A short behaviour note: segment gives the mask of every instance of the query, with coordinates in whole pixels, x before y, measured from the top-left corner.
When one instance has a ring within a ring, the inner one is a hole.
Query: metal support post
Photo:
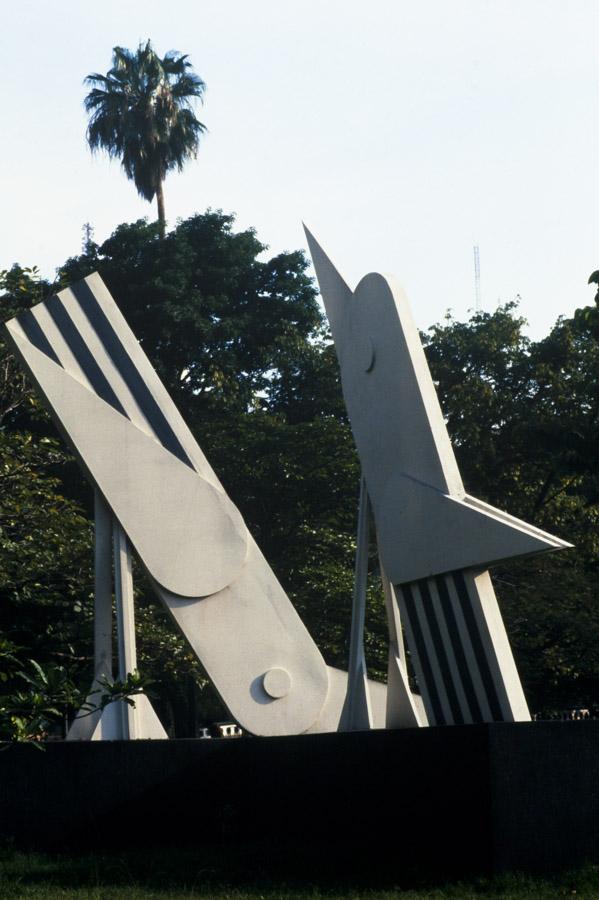
[[[119,680],[124,681],[128,675],[137,669],[133,596],[132,559],[126,535],[118,522],[114,518],[113,526],[115,585],[119,663]],[[135,739],[137,735],[137,709],[122,701],[123,727],[123,739]]]
[[[372,729],[372,716],[364,650],[364,633],[368,567],[369,533],[369,501],[364,476],[360,482],[360,490],[352,613],[347,695],[339,726],[339,731],[366,730]]]
[[[113,655],[112,650],[112,520],[111,513],[99,491],[95,491],[94,500],[95,522],[95,546],[94,555],[95,573],[94,616],[94,675],[96,680],[102,677],[112,678]]]
[[[416,727],[427,723],[422,705],[412,693],[409,686],[404,643],[399,607],[395,591],[386,574],[379,556],[380,569],[385,601],[389,633],[389,646],[386,713],[386,728]]]

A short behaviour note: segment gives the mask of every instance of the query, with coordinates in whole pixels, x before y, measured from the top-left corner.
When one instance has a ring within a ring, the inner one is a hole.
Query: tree
[[[197,155],[200,139],[207,129],[195,116],[191,101],[203,99],[206,83],[192,71],[188,56],[170,50],[161,60],[148,41],[133,51],[120,47],[113,48],[112,66],[105,76],[97,73],[87,76],[83,82],[92,88],[83,103],[90,117],[87,136],[91,150],[104,149],[111,157],[120,158],[127,177],[134,181],[139,194],[150,203],[156,195],[161,237],[165,232],[165,215],[163,185],[167,172],[175,168],[181,170],[186,160]]]
[[[181,222],[163,241],[158,240],[157,227],[144,221],[119,226],[105,244],[67,262],[62,268],[64,278],[71,283],[97,269],[120,306],[127,320],[186,419],[205,434],[216,422],[251,410],[279,408],[272,395],[284,374],[287,380],[299,381],[321,352],[312,342],[322,331],[323,323],[312,281],[306,272],[307,264],[302,252],[280,253],[268,259],[261,258],[266,248],[252,229],[234,231],[234,216],[210,210]]]

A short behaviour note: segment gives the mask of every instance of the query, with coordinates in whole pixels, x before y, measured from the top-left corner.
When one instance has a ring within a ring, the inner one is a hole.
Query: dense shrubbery
[[[234,232],[232,216],[210,211],[182,222],[162,241],[155,226],[144,221],[122,226],[100,247],[90,243],[82,256],[67,260],[53,286],[40,279],[36,271],[16,267],[2,276],[0,301],[3,319],[98,269],[330,664],[345,666],[349,628],[359,467],[342,401],[335,357],[302,252],[286,253],[267,259],[254,231]],[[560,320],[544,340],[530,343],[515,309],[509,305],[460,323],[448,318],[425,335],[426,349],[469,492],[574,542],[575,550],[499,568],[494,579],[533,711],[594,704],[599,698],[599,612],[594,603],[598,559],[599,467],[596,450],[599,427],[599,333],[595,309],[582,310],[571,320]],[[6,346],[0,344],[0,636],[12,661],[0,675],[0,692],[9,696],[22,686],[30,657],[66,688],[85,690],[91,679],[92,556],[91,493],[20,373]],[[218,706],[195,659],[167,621],[140,574],[136,581],[140,668],[154,681],[159,712],[175,734],[193,734],[198,723],[219,716]],[[383,678],[386,668],[386,624],[374,557],[366,649],[372,674]],[[74,701],[64,698],[61,716],[72,713]]]

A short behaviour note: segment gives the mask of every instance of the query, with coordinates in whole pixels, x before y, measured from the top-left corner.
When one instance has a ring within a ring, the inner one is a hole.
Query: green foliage
[[[25,268],[14,266],[11,270],[0,270],[0,290],[3,296],[2,310],[3,318],[8,318],[18,313],[44,298],[44,282],[40,279],[37,267]],[[19,409],[26,399],[34,402],[23,372],[18,367],[11,352],[2,336],[0,336],[0,425],[9,416]]]
[[[43,667],[34,660],[28,659],[22,668],[17,666],[7,684],[12,686],[11,692],[0,695],[0,741],[42,741],[58,728],[58,735],[63,736],[63,725],[69,713],[73,713],[83,699],[80,692],[64,666]]]
[[[72,647],[90,644],[92,611],[92,532],[90,523],[77,503],[64,495],[60,475],[68,459],[55,439],[48,437],[34,437],[30,432],[0,431],[0,483],[3,487],[0,505],[0,631],[27,648],[37,659],[58,661],[66,655],[74,657]],[[85,658],[78,661],[88,664]]]
[[[102,676],[97,687],[86,695],[73,679],[67,666],[59,665],[42,667],[36,660],[29,659],[21,663],[17,655],[20,648],[3,638],[0,642],[0,681],[3,689],[0,693],[0,742],[40,742],[51,736],[64,737],[68,723],[73,717],[82,718],[105,708],[111,703],[122,702],[135,707],[134,697],[143,693],[151,696],[152,681],[137,671],[130,673],[122,680],[113,680]]]
[[[376,866],[369,863],[373,856],[364,853],[350,854],[344,865],[325,865],[306,844],[291,848],[262,841],[225,842],[221,840],[192,849],[171,848],[85,853],[64,851],[58,854],[24,853],[10,849],[0,850],[0,895],[4,898],[32,898],[48,900],[129,900],[182,900],[186,898],[213,900],[479,900],[483,897],[505,900],[558,900],[573,896],[593,900],[599,897],[599,866],[590,865],[543,875],[505,872],[494,877],[472,876],[458,881],[407,865],[398,870],[389,859],[381,859]]]
[[[141,221],[119,227],[100,249],[67,262],[63,272],[70,282],[98,270],[178,405],[202,427],[229,412],[236,414],[266,406],[285,375],[290,383],[303,377],[302,359],[314,354],[311,341],[322,325],[315,289],[305,271],[307,264],[302,253],[282,253],[268,260],[259,259],[266,249],[252,230],[233,232],[234,217],[215,210],[183,221],[162,241],[158,241],[158,226]]]
[[[110,679],[102,675],[98,681],[100,686],[89,692],[87,701],[83,706],[78,718],[91,713],[98,709],[103,710],[110,704],[116,702],[123,702],[130,706],[135,707],[134,697],[144,694],[151,697],[153,681],[136,669],[132,672],[128,673],[124,679]]]

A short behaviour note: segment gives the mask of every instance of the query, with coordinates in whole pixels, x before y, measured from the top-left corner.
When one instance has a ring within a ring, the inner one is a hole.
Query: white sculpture
[[[362,466],[364,490],[372,507],[387,597],[390,634],[387,725],[467,723],[485,721],[518,721],[530,718],[488,572],[487,566],[509,558],[568,547],[567,543],[467,495],[464,489],[419,336],[402,290],[390,279],[374,273],[364,276],[353,293],[310,232],[305,229],[340,364],[344,398]],[[400,620],[403,624],[425,709],[419,709],[418,698],[409,692]],[[365,701],[354,700],[354,707],[365,709]],[[365,692],[363,678],[356,689]]]
[[[114,567],[120,678],[136,669],[130,543],[149,576],[154,589],[194,651],[235,720],[249,733],[267,735],[528,718],[528,713],[486,567],[497,560],[569,545],[465,495],[419,339],[403,297],[382,276],[368,275],[353,294],[309,233],[309,242],[340,361],[344,395],[363,468],[349,674],[328,667],[98,275],[91,276],[6,323],[12,342],[96,491],[95,689],[102,677],[112,678],[112,557]],[[375,519],[390,633],[389,687],[368,681],[362,641],[367,570],[369,504]],[[75,719],[70,739],[167,737],[147,698],[141,696],[134,706]],[[423,697],[413,693],[408,684],[402,622]]]
[[[321,655],[170,398],[99,276],[93,275],[6,323],[14,346],[96,490],[97,614],[105,625],[96,629],[96,676],[111,674],[109,641],[110,559],[106,553],[107,527],[102,505],[108,507],[116,542],[115,573],[121,676],[132,670],[135,657],[128,538],[146,570],[157,593],[200,661],[230,712],[243,729],[253,734],[274,735],[336,730],[346,694],[346,674],[326,666]],[[76,719],[72,737],[159,737],[154,714],[146,698],[136,701],[136,713],[128,710],[125,725],[114,725],[114,711],[107,707],[99,723],[95,717]],[[384,724],[385,686],[374,685],[379,724]]]

